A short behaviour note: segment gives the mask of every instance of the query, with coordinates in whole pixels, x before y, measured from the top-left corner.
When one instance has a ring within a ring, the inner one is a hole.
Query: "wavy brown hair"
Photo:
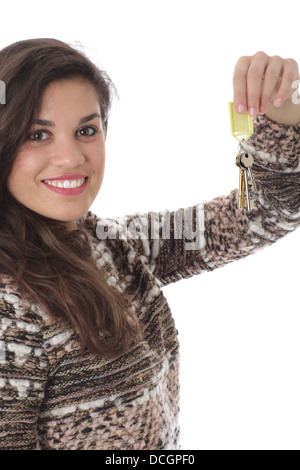
[[[32,211],[14,199],[6,186],[18,150],[28,135],[31,124],[36,117],[39,104],[43,91],[49,83],[59,80],[79,77],[83,77],[93,84],[99,98],[103,128],[106,137],[109,112],[111,108],[113,93],[117,94],[116,88],[106,73],[90,61],[85,54],[65,43],[57,40],[44,38],[20,41],[6,47],[0,51],[0,78],[6,85],[6,104],[0,104],[0,273],[10,277],[19,289],[22,298],[40,304],[54,320],[65,321],[72,324],[79,336],[81,344],[81,353],[88,349],[91,353],[112,357],[125,351],[141,334],[141,328],[135,314],[130,308],[130,296],[121,293],[106,283],[104,275],[94,259],[90,234],[85,224],[77,224],[77,228],[70,232],[65,222],[48,218]]]

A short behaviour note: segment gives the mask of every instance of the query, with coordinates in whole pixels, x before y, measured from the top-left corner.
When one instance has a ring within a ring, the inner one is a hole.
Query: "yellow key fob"
[[[229,109],[231,125],[231,130],[233,137],[234,137],[241,142],[247,141],[253,132],[253,120],[251,116],[247,112],[242,114],[238,113],[235,109],[233,102],[229,102]]]

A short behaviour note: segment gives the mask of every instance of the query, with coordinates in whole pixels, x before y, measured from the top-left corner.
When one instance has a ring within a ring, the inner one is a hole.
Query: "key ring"
[[[246,152],[245,151],[245,150],[242,146],[242,144],[246,143],[246,140],[245,139],[241,139],[243,140],[239,141],[238,148],[238,153]]]

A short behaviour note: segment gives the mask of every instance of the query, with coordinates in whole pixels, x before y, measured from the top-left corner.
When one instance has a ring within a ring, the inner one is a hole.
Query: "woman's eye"
[[[42,130],[38,130],[33,132],[28,136],[28,137],[29,140],[34,141],[42,141],[47,139],[48,137],[48,133],[46,131]]]
[[[97,129],[93,127],[84,127],[86,128],[82,128],[77,131],[76,135],[79,136],[89,137],[94,135],[97,134]]]

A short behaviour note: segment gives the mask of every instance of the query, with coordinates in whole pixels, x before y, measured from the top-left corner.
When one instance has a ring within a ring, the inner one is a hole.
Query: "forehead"
[[[73,78],[71,79],[65,79],[53,82],[47,85],[43,91],[40,98],[38,108],[38,114],[41,113],[48,112],[55,113],[55,111],[61,112],[67,109],[73,108],[74,112],[88,109],[92,106],[96,112],[100,110],[100,103],[98,95],[93,84],[84,78]]]

